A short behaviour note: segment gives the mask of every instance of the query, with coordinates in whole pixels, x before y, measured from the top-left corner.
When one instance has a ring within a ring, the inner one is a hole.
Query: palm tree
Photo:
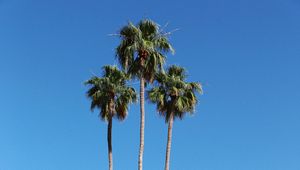
[[[172,65],[174,66],[169,67],[166,74],[164,73],[160,73],[156,74],[157,85],[147,92],[147,96],[149,100],[157,105],[157,110],[161,115],[165,117],[165,122],[168,123],[168,132],[166,153],[165,164],[165,170],[169,170],[169,165],[171,146],[172,133],[173,123],[174,119],[177,118],[182,119],[186,112],[193,113],[197,100],[195,93],[196,92],[202,93],[202,89],[200,83],[193,82],[189,83],[184,81],[186,77],[185,70],[181,67],[176,66]]]
[[[99,77],[95,76],[84,83],[90,86],[90,88],[87,92],[87,96],[91,99],[91,110],[94,110],[96,108],[100,109],[99,117],[103,120],[108,121],[107,136],[108,148],[109,170],[113,169],[112,144],[112,138],[111,134],[112,130],[112,118],[115,117],[120,120],[124,120],[126,118],[128,110],[128,105],[136,100],[137,96],[134,89],[130,87],[126,86],[126,81],[128,77],[125,73],[119,70],[114,66],[103,66],[103,77]]]
[[[174,51],[168,40],[167,35],[169,34],[163,32],[156,23],[150,20],[146,19],[141,21],[136,25],[135,25],[130,22],[126,25],[122,27],[119,33],[121,40],[120,44],[116,49],[116,56],[122,68],[130,75],[140,80],[140,143],[139,150],[138,169],[142,170],[143,163],[144,141],[145,112],[144,103],[144,89],[146,83],[153,82],[155,73],[163,69],[163,65],[165,60],[165,54],[168,52],[174,52]]]

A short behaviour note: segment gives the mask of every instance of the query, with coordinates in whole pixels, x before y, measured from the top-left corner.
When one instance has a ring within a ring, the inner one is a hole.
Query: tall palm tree
[[[122,27],[119,33],[121,40],[120,44],[116,49],[116,56],[122,68],[130,75],[140,80],[140,143],[139,150],[138,169],[142,170],[143,164],[144,140],[145,113],[144,102],[144,89],[146,83],[153,82],[155,73],[163,69],[163,65],[165,60],[165,54],[168,52],[173,52],[174,51],[167,38],[167,34],[162,31],[156,23],[150,20],[146,19],[140,21],[136,26],[130,22],[126,25]]]
[[[99,77],[95,76],[84,83],[90,86],[90,88],[87,92],[87,96],[91,99],[91,110],[94,110],[96,108],[100,109],[99,117],[103,120],[108,122],[107,134],[108,150],[109,170],[113,169],[112,144],[112,135],[111,137],[112,129],[112,118],[115,117],[120,120],[124,120],[126,118],[128,110],[128,105],[136,100],[137,96],[134,89],[126,85],[126,81],[128,77],[125,73],[119,70],[114,66],[103,66],[103,77]]]
[[[172,133],[173,123],[174,119],[177,118],[182,119],[186,112],[193,113],[197,100],[195,93],[197,92],[202,93],[202,89],[200,83],[192,82],[185,82],[186,75],[184,68],[180,67],[174,65],[169,67],[166,74],[164,73],[160,73],[156,74],[157,85],[147,92],[147,96],[149,100],[157,105],[157,110],[161,115],[165,117],[165,122],[168,123],[168,132],[166,153],[165,164],[165,170],[169,170],[169,165],[171,146]]]

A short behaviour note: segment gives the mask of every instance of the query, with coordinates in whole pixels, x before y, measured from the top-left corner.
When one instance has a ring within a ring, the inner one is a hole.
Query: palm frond
[[[169,67],[168,70],[168,75],[171,76],[180,78],[180,80],[184,80],[186,77],[186,73],[184,68],[179,66],[173,65]]]
[[[91,101],[91,108],[92,112],[96,108],[100,110],[99,117],[103,120],[108,120],[116,115],[118,119],[122,120],[126,117],[129,104],[136,101],[137,96],[134,89],[126,85],[126,81],[127,81],[129,77],[125,72],[121,71],[115,66],[102,66],[103,73],[103,77],[97,77],[95,76],[84,83],[90,87],[87,92],[87,96]]]
[[[130,22],[126,26],[122,27],[119,33],[120,35],[121,41],[119,45],[116,49],[116,56],[123,70],[124,70],[134,78],[136,77],[139,78],[142,76],[146,81],[152,83],[155,77],[155,73],[163,70],[163,66],[166,56],[164,55],[168,52],[175,52],[171,45],[167,37],[160,32],[159,25],[151,20],[147,19],[142,20],[136,25]]]
[[[168,68],[167,73],[160,72],[155,74],[155,81],[157,82],[154,87],[147,92],[147,97],[151,102],[156,104],[157,110],[161,115],[165,117],[165,121],[168,122],[171,117],[176,118],[182,119],[186,113],[193,113],[195,109],[195,105],[197,104],[197,98],[195,94],[197,92],[202,93],[201,83],[191,82],[191,83],[183,81],[186,79],[185,69],[181,67],[174,65]]]

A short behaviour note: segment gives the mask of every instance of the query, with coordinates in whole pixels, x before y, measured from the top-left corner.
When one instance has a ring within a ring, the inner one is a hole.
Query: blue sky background
[[[189,81],[201,81],[204,86],[204,95],[200,97],[200,102],[194,115],[188,116],[182,121],[175,121],[171,157],[171,170],[300,170],[300,89],[300,2],[296,0],[226,0],[144,1],[132,0],[128,1],[70,0],[0,0],[0,170],[92,170],[107,169],[106,124],[98,120],[97,113],[90,113],[89,102],[85,96],[87,88],[83,86],[83,82],[92,76],[92,71],[100,76],[100,68],[107,64],[116,64],[114,57],[114,49],[119,41],[117,37],[107,36],[114,33],[129,20],[136,22],[143,18],[150,18],[162,25],[169,23],[168,30],[180,29],[170,37],[176,52],[175,56],[168,56],[168,64],[178,64],[189,69]],[[128,170],[137,169],[137,164],[139,137],[139,108],[138,104],[131,106],[128,118],[123,122],[113,122],[113,149],[115,169]],[[146,117],[144,170],[163,170],[164,162],[167,127],[163,119],[158,116],[153,105],[146,104]]]

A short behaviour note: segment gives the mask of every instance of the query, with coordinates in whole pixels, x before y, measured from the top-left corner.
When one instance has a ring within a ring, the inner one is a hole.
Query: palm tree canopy
[[[168,122],[170,118],[170,114],[173,114],[173,117],[182,119],[185,113],[190,112],[188,113],[193,113],[197,103],[196,92],[202,93],[202,88],[200,83],[194,82],[185,82],[186,74],[184,68],[178,66],[172,65],[174,66],[169,67],[166,73],[156,73],[156,79],[157,85],[147,92],[147,96],[149,100],[157,106],[157,110],[161,115],[165,117],[165,121]]]
[[[165,54],[168,52],[174,52],[174,51],[168,39],[167,34],[163,33],[158,24],[148,19],[146,19],[141,21],[136,25],[130,22],[126,26],[122,27],[119,33],[121,40],[120,44],[116,49],[116,56],[122,68],[127,71],[131,75],[135,77],[143,76],[146,80],[152,82],[155,74],[158,70],[162,69],[165,59]],[[144,64],[141,64],[141,60],[143,60]]]
[[[128,109],[128,105],[133,102],[137,101],[137,95],[134,89],[126,85],[126,81],[128,80],[128,76],[122,71],[118,70],[116,66],[105,66],[101,69],[103,69],[103,77],[95,76],[85,82],[85,85],[91,86],[87,92],[87,97],[91,99],[91,109],[92,111],[96,108],[100,109],[100,113],[99,115],[103,120],[107,120],[115,116],[120,120],[124,120],[127,115]]]

